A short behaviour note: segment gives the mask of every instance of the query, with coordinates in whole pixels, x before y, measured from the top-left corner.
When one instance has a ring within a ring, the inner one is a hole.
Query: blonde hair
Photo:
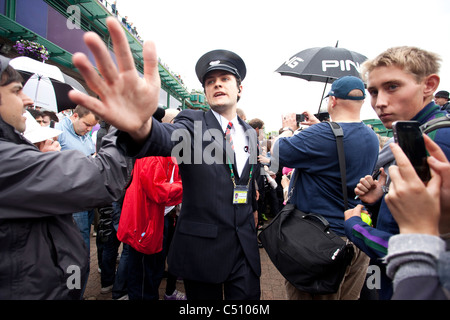
[[[378,67],[389,66],[396,66],[413,75],[418,83],[426,77],[432,74],[438,74],[439,72],[441,59],[439,55],[416,47],[406,46],[402,46],[398,47],[395,47],[388,49],[373,59],[365,61],[361,66],[361,74],[363,81],[367,82],[367,80],[369,73]]]

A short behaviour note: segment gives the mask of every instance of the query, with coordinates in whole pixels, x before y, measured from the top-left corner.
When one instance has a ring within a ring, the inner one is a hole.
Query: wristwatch
[[[288,130],[292,132],[293,135],[294,133],[294,131],[289,127],[285,127],[283,128],[281,133],[282,133]]]

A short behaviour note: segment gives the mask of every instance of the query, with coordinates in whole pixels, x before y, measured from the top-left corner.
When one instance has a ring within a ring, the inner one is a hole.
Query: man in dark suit
[[[204,87],[206,96],[211,109],[207,112],[192,110],[183,110],[175,119],[174,124],[160,123],[151,119],[157,108],[160,85],[157,56],[153,43],[147,41],[144,45],[144,77],[140,78],[137,74],[126,37],[119,23],[113,19],[106,19],[113,43],[118,69],[101,39],[93,33],[86,33],[84,40],[96,58],[97,66],[103,77],[97,74],[85,55],[77,53],[73,60],[92,90],[99,95],[101,101],[77,92],[70,92],[71,100],[79,102],[122,131],[117,142],[127,155],[139,157],[150,156],[177,156],[183,184],[183,195],[182,208],[168,258],[170,272],[184,279],[187,299],[223,299],[223,294],[226,299],[260,299],[260,260],[256,234],[257,205],[254,179],[259,173],[257,166],[257,145],[256,132],[236,115],[237,102],[243,92],[241,83],[246,73],[245,64],[239,56],[227,50],[216,50],[204,55],[197,63],[196,72]],[[231,129],[227,130],[228,122],[232,123]]]
[[[182,208],[168,258],[170,272],[183,278],[188,299],[222,299],[223,291],[226,299],[259,299],[260,295],[259,279],[260,273],[260,261],[255,228],[255,219],[257,208],[254,178],[258,173],[256,131],[237,116],[236,109],[242,90],[241,80],[245,77],[246,71],[245,65],[241,58],[232,52],[224,50],[215,50],[204,55],[198,62],[196,68],[197,74],[204,87],[206,96],[211,108],[208,112],[189,110],[182,111],[175,119],[174,124],[170,125],[153,122],[151,135],[146,144],[146,154],[172,156],[177,156],[183,184],[183,197]],[[231,122],[231,142],[227,136],[227,126]]]

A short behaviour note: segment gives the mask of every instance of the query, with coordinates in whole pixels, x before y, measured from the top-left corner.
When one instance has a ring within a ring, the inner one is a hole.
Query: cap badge
[[[215,60],[217,61],[212,61],[208,64],[211,66],[214,66],[220,64],[220,60]]]

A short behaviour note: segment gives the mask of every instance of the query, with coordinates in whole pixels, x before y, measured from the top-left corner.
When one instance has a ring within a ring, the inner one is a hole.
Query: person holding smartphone
[[[423,183],[406,155],[397,144],[392,144],[391,149],[395,157],[397,165],[390,168],[391,182],[389,193],[385,196],[387,204],[399,226],[400,234],[392,236],[389,241],[388,254],[386,258],[387,264],[387,273],[394,281],[394,292],[393,299],[450,299],[450,274],[445,271],[450,269],[450,252],[445,249],[449,248],[450,220],[450,164],[440,147],[425,135],[424,139],[430,156],[428,162],[432,172],[432,177],[428,183]]]
[[[371,100],[371,105],[386,128],[391,129],[395,121],[413,120],[423,124],[432,119],[446,115],[433,101],[433,95],[439,85],[440,58],[436,54],[414,47],[403,46],[391,48],[382,53],[375,58],[367,61],[361,66],[363,79],[367,82],[367,87]],[[355,194],[359,197],[372,215],[375,226],[371,227],[362,221],[359,207],[346,212],[345,230],[348,237],[360,248],[373,259],[371,263],[380,265],[381,275],[381,287],[378,291],[378,298],[383,299],[390,299],[392,295],[392,280],[386,275],[383,260],[388,251],[388,241],[391,236],[399,233],[399,227],[386,204],[385,195],[389,190],[389,167],[396,162],[388,144],[380,152],[378,162],[374,174],[362,177],[355,190]],[[430,133],[430,137],[441,147],[446,157],[450,158],[450,128],[442,128]]]

